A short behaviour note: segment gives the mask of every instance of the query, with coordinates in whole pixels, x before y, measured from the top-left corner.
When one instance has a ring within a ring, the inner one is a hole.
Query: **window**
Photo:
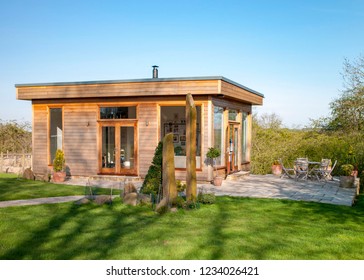
[[[246,112],[242,112],[242,135],[241,139],[242,155],[242,163],[246,162],[247,160],[247,118],[248,114]]]
[[[215,106],[214,109],[214,147],[219,150],[221,154],[219,158],[216,159],[216,165],[219,166],[225,165],[224,162],[225,158],[224,147],[224,109],[220,107]]]
[[[62,108],[50,108],[50,138],[50,162],[52,165],[56,152],[57,148],[62,150],[62,136],[63,132],[62,119]]]
[[[229,110],[228,115],[229,122],[230,121],[237,121],[237,118],[238,114],[237,110]]]
[[[136,108],[135,106],[132,106],[128,107],[100,107],[100,119],[136,119]]]
[[[175,168],[186,168],[186,119],[185,106],[162,106],[160,112],[161,110],[161,140],[167,133],[173,133],[173,138],[175,157]],[[196,136],[196,168],[201,168],[201,106],[196,106],[197,115]]]

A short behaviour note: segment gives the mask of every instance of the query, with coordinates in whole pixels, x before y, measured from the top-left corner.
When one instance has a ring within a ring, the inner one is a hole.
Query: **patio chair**
[[[280,177],[281,178],[287,177],[293,179],[295,176],[295,169],[293,168],[287,168],[283,165],[283,161],[280,159],[279,158],[279,162],[282,168],[282,173]]]
[[[308,161],[302,160],[297,160],[295,163],[294,169],[295,171],[295,179],[297,180],[301,178],[305,180],[307,180],[309,171],[308,166]]]
[[[331,175],[331,174],[335,167],[337,163],[337,159],[331,167],[331,160],[329,159],[323,159],[321,163],[321,164],[320,168],[314,170],[314,174],[315,174],[318,180],[322,179],[326,181],[329,180],[333,180],[333,178]]]
[[[325,181],[329,180],[333,180],[333,178],[331,174],[335,167],[337,163],[337,160],[335,160],[335,161],[331,168],[330,167],[329,165],[325,170],[324,168],[321,172],[321,174]]]
[[[322,159],[320,163],[319,162],[319,166],[315,167],[310,170],[310,175],[315,176],[318,181],[325,178],[324,173],[328,170],[330,163],[331,165],[331,160],[329,159]]]

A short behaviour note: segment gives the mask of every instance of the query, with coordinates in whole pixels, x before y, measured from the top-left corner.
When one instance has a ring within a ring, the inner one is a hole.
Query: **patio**
[[[352,206],[357,193],[357,188],[340,188],[338,179],[331,181],[326,181],[297,180],[282,178],[269,174],[267,175],[254,175],[244,176],[237,180],[224,180],[221,187],[216,187],[210,184],[198,185],[206,190],[215,192],[216,195],[222,195],[246,197],[265,198],[288,199],[292,200],[309,201],[332,204],[341,205]]]
[[[236,176],[234,180],[224,180],[221,186],[217,187],[208,183],[202,184],[198,184],[198,188],[214,193],[219,196],[225,195],[230,196],[265,198],[288,199],[292,200],[309,201],[340,205],[351,206],[354,202],[357,192],[357,188],[343,188],[339,187],[339,182],[337,177],[332,181],[302,180],[297,181],[293,179],[283,178],[271,174],[263,175],[249,175],[245,174],[242,176]],[[90,178],[90,184],[94,186],[105,187],[111,187],[118,188],[124,186],[124,181],[113,181],[115,177],[103,176],[94,178]],[[83,185],[87,185],[88,177],[74,178],[66,182],[66,184]],[[139,190],[143,181],[130,179],[125,182],[132,182]]]

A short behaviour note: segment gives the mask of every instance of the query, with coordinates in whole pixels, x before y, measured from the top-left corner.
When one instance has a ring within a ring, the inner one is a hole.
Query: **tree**
[[[343,75],[344,89],[340,97],[330,103],[331,115],[326,128],[330,130],[353,131],[364,131],[364,56],[362,56],[352,61],[345,59],[344,61],[342,77]]]
[[[31,146],[32,140],[31,131],[31,125],[27,122],[8,121],[4,121],[0,120],[0,152],[31,152]]]
[[[258,117],[256,114],[253,115],[254,121],[256,124],[265,129],[278,129],[282,127],[282,120],[280,116],[279,116],[275,113],[267,114],[269,113],[265,113]]]

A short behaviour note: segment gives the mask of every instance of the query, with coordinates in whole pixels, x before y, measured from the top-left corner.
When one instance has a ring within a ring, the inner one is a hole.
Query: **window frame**
[[[47,158],[48,166],[53,166],[53,162],[51,152],[51,110],[54,109],[61,109],[62,113],[62,151],[64,151],[64,106],[60,105],[62,106],[53,105],[55,106],[47,106],[47,113],[48,117],[47,124]]]

